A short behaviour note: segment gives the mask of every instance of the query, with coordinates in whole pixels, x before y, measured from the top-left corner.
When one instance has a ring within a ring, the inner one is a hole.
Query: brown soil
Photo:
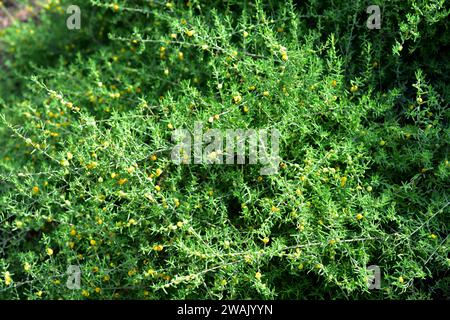
[[[0,29],[6,28],[12,24],[14,20],[21,21],[26,21],[36,16],[39,10],[39,8],[34,1],[30,1],[30,5],[27,7],[20,5],[15,1],[11,0],[4,1],[0,0],[0,16]]]

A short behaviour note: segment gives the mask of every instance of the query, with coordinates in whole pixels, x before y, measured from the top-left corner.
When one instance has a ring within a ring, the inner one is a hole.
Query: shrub
[[[309,1],[304,3],[220,1],[122,2],[81,1],[82,30],[66,30],[66,2],[52,1],[42,8],[38,21],[17,24],[0,32],[3,66],[0,82],[2,125],[0,129],[0,211],[2,248],[0,252],[0,297],[10,299],[109,299],[297,299],[448,298],[448,203],[449,167],[448,86],[448,33],[442,32],[450,9],[443,1],[398,1],[384,4],[382,30],[368,30],[366,24],[365,2]],[[279,173],[261,177],[258,165],[175,165],[171,159],[172,134],[177,127],[192,130],[195,122],[201,122],[204,129],[277,129],[281,135]],[[69,265],[81,266],[81,290],[68,289],[65,284]],[[368,265],[378,265],[382,271],[382,290],[368,290]]]

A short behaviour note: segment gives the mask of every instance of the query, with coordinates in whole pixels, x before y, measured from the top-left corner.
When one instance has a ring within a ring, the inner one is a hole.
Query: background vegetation
[[[449,288],[449,106],[449,3],[443,0],[353,1],[121,1],[79,0],[75,2],[53,0],[33,3],[22,1],[15,5],[37,12],[25,22],[15,22],[0,32],[0,298],[5,299],[337,299],[449,299]],[[194,121],[202,121],[204,128],[233,129],[275,128],[281,132],[280,169],[277,175],[259,176],[259,165],[176,165],[170,160],[171,134],[175,128],[193,128]],[[81,7],[81,30],[67,30],[65,10],[70,3]],[[379,265],[382,272],[382,290],[368,290],[366,266]],[[80,291],[66,288],[68,265],[79,265],[83,274]],[[380,4],[382,19],[381,30],[367,29],[367,6]],[[1,8],[13,11],[11,0]]]

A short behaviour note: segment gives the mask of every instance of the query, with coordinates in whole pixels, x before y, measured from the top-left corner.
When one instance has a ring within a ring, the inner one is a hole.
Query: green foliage
[[[311,1],[297,3],[278,1],[123,1],[118,3],[79,0],[82,14],[81,30],[66,30],[66,3],[52,0],[41,9],[38,22],[19,23],[0,32],[0,115],[0,240],[0,297],[6,299],[134,299],[298,299],[449,298],[449,140],[448,35],[449,6],[443,1],[373,1],[383,9],[381,30],[366,29],[366,1]],[[259,176],[260,165],[175,165],[170,158],[173,128],[192,128],[197,120],[208,130],[275,128],[281,132],[280,170],[276,175]],[[81,291],[66,288],[68,265],[79,265],[82,272]],[[382,271],[382,290],[368,290],[368,265],[379,265]]]

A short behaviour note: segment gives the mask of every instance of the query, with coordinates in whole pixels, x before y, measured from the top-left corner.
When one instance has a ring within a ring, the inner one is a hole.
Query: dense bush
[[[119,2],[77,1],[82,13],[81,30],[66,29],[66,3],[53,0],[42,7],[36,19],[0,30],[0,143],[0,297],[6,299],[97,299],[168,298],[217,299],[296,299],[449,298],[449,124],[449,59],[448,4],[443,1],[310,1],[297,3],[278,1],[123,1]],[[191,130],[197,120],[208,130],[276,128],[281,134],[280,155],[282,159],[277,175],[260,176],[260,165],[177,165],[171,160],[172,132],[179,127]],[[382,13],[381,30],[368,30],[366,6],[379,3]],[[79,265],[82,273],[81,290],[66,288],[68,265]],[[368,265],[378,265],[382,272],[382,290],[368,290]]]

